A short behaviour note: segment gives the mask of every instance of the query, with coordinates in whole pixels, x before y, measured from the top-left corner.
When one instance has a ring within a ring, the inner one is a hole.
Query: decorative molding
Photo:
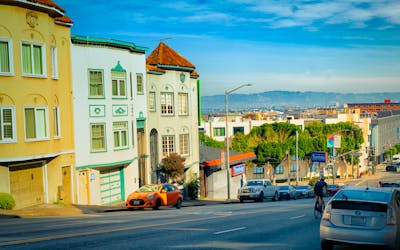
[[[128,105],[113,105],[112,108],[112,113],[114,117],[117,116],[128,116]]]
[[[35,12],[31,11],[29,12],[27,12],[26,17],[26,22],[31,28],[35,28],[38,24],[38,16]]]
[[[89,105],[89,116],[92,117],[105,117],[106,113],[105,109],[105,105]]]

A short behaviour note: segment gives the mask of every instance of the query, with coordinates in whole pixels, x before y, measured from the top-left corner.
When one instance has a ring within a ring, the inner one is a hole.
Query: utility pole
[[[299,168],[298,153],[298,143],[299,135],[297,129],[296,132],[296,185],[298,185],[299,181]]]

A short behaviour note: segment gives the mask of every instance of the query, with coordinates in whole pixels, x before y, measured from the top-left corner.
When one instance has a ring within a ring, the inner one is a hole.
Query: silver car
[[[349,187],[343,188],[337,192],[327,204],[322,217],[320,225],[320,234],[321,246],[322,250],[331,249],[336,244],[374,245],[379,248],[384,246],[390,249],[400,249],[400,191],[393,188]]]

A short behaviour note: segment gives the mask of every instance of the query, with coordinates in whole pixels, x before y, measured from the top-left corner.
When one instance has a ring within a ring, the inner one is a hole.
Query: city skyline
[[[202,84],[202,95],[218,95],[242,83],[251,83],[251,87],[242,88],[238,93],[253,93],[278,90],[287,91],[320,91],[350,93],[391,92],[400,90],[400,2],[396,1],[307,1],[272,1],[242,0],[214,1],[130,1],[126,0],[114,1],[76,1],[56,0],[74,22],[71,33],[78,35],[109,38],[131,42],[148,48],[146,55],[150,54],[162,40],[195,65]]]

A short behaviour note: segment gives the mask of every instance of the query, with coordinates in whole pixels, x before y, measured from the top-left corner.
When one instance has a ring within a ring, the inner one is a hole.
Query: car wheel
[[[161,205],[161,200],[159,199],[157,199],[155,206],[152,208],[155,210],[159,210],[159,208]]]
[[[182,204],[182,200],[180,199],[179,198],[175,206],[177,209],[180,209]]]
[[[286,199],[288,200],[292,199],[290,197],[290,194],[287,194]]]
[[[295,201],[297,199],[295,194],[293,198]]]
[[[308,192],[307,194],[307,198],[310,198],[310,194]]]
[[[241,204],[242,202],[243,204],[243,199],[242,198],[239,199]]]
[[[333,248],[333,246],[332,242],[326,240],[322,240],[321,243],[321,249],[324,250],[332,250]]]

